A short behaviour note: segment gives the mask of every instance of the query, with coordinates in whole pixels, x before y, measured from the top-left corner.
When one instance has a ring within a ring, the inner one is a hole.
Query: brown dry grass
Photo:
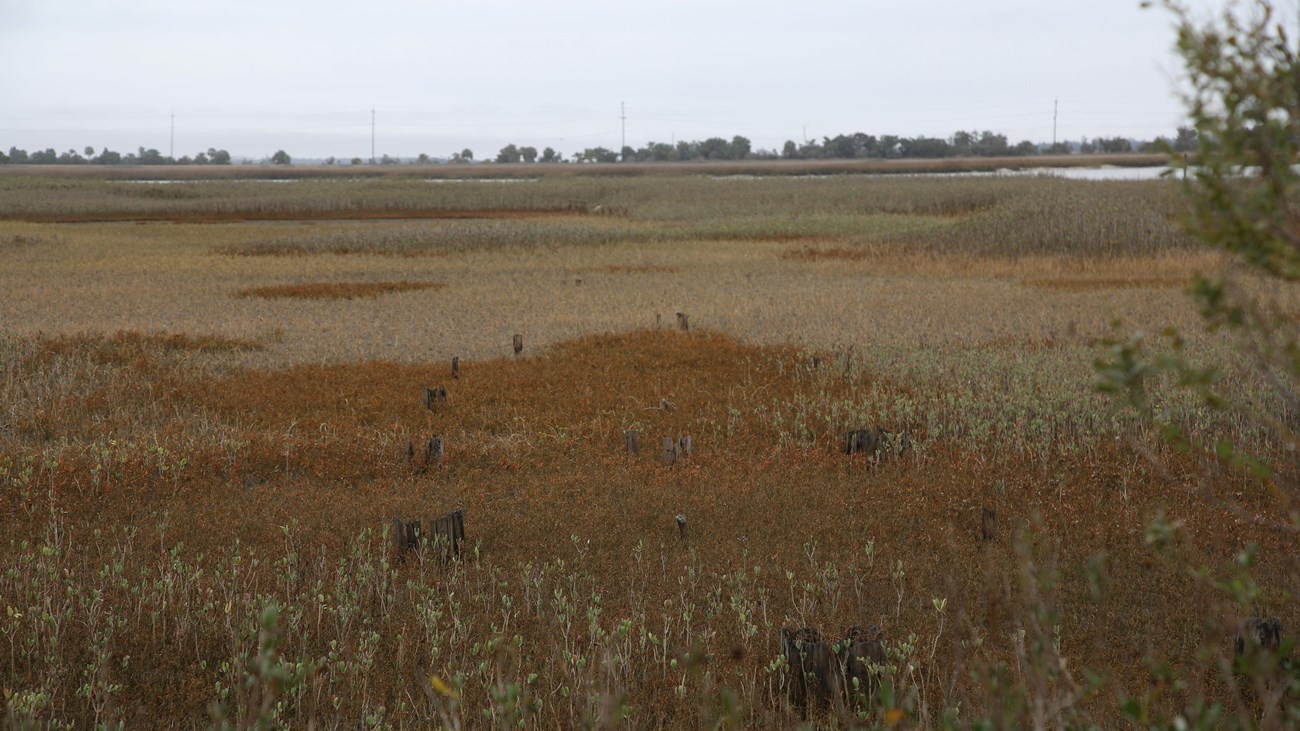
[[[341,299],[372,298],[383,294],[444,288],[446,284],[435,282],[393,281],[382,282],[316,282],[276,285],[240,289],[235,292],[235,296],[268,299]]]
[[[378,209],[325,210],[319,211],[290,210],[286,211],[197,211],[180,213],[165,211],[137,212],[111,212],[31,213],[0,217],[31,223],[143,223],[208,224],[247,222],[273,222],[397,220],[514,220],[571,217],[585,212],[567,207],[553,210],[472,209],[464,210]]]

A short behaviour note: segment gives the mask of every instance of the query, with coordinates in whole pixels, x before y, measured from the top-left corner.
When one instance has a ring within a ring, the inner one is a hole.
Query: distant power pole
[[[620,102],[621,137],[620,158],[624,161],[626,161],[624,150],[626,147],[626,118],[625,102]]]
[[[376,161],[375,150],[375,108],[372,106],[372,124],[371,147],[371,151],[370,164],[374,165]]]
[[[173,160],[175,159],[174,154],[174,138],[175,116],[173,111],[170,116],[171,121],[170,130],[169,153],[169,157]]]
[[[1055,147],[1057,143],[1057,124],[1059,105],[1059,99],[1054,99],[1053,128],[1053,147]]]

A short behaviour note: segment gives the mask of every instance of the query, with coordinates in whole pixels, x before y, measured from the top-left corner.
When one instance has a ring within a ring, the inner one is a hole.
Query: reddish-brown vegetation
[[[269,299],[287,298],[292,299],[350,299],[377,296],[390,293],[444,288],[446,284],[434,282],[390,281],[386,282],[316,282],[247,288],[236,291],[236,296]]]

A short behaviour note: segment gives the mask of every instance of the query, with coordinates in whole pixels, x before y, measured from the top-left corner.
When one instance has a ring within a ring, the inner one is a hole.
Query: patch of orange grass
[[[350,299],[366,297],[374,297],[389,293],[444,288],[446,284],[434,282],[392,281],[388,282],[320,282],[247,288],[236,291],[236,296],[270,299],[284,298],[299,299]]]

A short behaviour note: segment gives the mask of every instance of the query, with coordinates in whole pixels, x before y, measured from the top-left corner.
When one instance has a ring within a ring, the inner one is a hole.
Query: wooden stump
[[[679,437],[677,444],[677,449],[679,457],[690,457],[693,449],[693,441],[690,435]]]
[[[391,523],[391,534],[392,544],[399,560],[403,559],[410,551],[418,550],[421,545],[430,542],[434,544],[440,557],[445,561],[460,557],[462,544],[465,537],[463,511],[458,509],[440,518],[430,519],[427,534],[420,520],[404,521],[395,517]]]
[[[454,379],[459,379],[459,357],[453,357],[451,360],[451,374]]]
[[[669,464],[674,463],[677,459],[677,444],[669,437],[663,438],[663,450],[660,459]]]
[[[515,334],[513,337],[513,346],[514,354],[517,356],[523,351],[523,338],[521,334]]]
[[[461,557],[461,548],[465,535],[463,510],[458,509],[442,517],[432,521],[429,536],[434,542],[444,560]]]
[[[994,540],[995,536],[996,522],[996,515],[995,511],[987,507],[983,507],[981,521],[981,539],[986,542]]]
[[[442,462],[445,456],[444,440],[439,436],[434,435],[427,442],[425,449],[425,464]]]
[[[627,430],[625,433],[625,444],[626,452],[631,455],[635,455],[639,454],[639,432],[636,430]]]
[[[443,387],[431,388],[426,386],[424,389],[424,406],[432,412],[436,404],[445,404],[447,397],[447,390]]]
[[[679,329],[683,331],[689,331],[688,314],[681,312],[676,312],[676,318]]]
[[[683,513],[676,516],[676,521],[679,531],[680,540],[684,542],[687,540],[687,520]]]
[[[408,440],[408,442],[406,450],[406,454],[408,462],[414,461],[415,455],[415,448],[413,442]]]

